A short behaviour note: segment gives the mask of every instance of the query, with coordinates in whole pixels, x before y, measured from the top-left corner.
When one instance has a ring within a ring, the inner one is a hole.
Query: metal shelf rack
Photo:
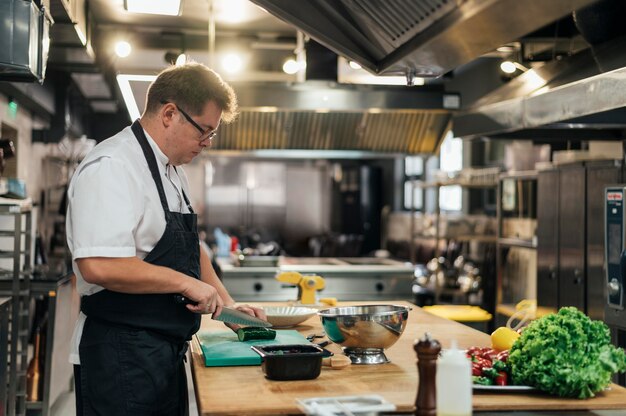
[[[12,239],[12,249],[0,251],[0,258],[13,261],[11,266],[0,269],[0,296],[6,296],[12,299],[9,318],[7,370],[8,374],[6,412],[6,416],[26,415],[26,374],[28,363],[28,346],[30,326],[29,308],[30,298],[30,284],[32,265],[32,257],[31,252],[33,243],[32,208],[29,200],[17,200],[9,202],[4,201],[0,206],[0,218],[10,218],[7,222],[12,225],[3,225],[0,234],[0,241],[10,244],[7,240]]]
[[[524,297],[513,299],[505,295],[505,285],[513,285],[532,286],[534,283],[521,282],[519,278],[511,280],[511,276],[505,276],[506,261],[504,256],[508,249],[522,249],[536,251],[537,247],[537,239],[535,235],[531,238],[526,235],[521,238],[517,236],[504,235],[504,230],[503,185],[503,181],[514,181],[516,190],[515,210],[518,211],[518,218],[526,219],[536,217],[536,199],[530,191],[525,205],[528,212],[524,212],[521,200],[522,188],[525,184],[529,186],[536,186],[538,174],[536,170],[510,173],[504,173],[499,176],[497,195],[497,216],[498,220],[497,233],[496,256],[496,321],[499,315],[509,318],[515,311],[515,303],[521,301]],[[536,273],[528,278],[536,280]]]

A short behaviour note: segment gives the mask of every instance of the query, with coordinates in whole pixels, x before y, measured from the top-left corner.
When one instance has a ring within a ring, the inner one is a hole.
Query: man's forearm
[[[192,278],[174,270],[166,267],[154,265],[135,257],[119,258],[94,257],[78,259],[76,262],[83,278],[89,283],[96,284],[110,290],[125,293],[183,293],[188,286],[186,280]]]

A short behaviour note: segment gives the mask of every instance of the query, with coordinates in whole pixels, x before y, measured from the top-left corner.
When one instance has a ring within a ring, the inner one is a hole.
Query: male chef
[[[201,314],[219,315],[224,305],[232,305],[255,317],[266,318],[262,310],[244,305],[238,307],[216,275],[205,250],[200,248],[197,230],[197,217],[190,202],[188,181],[182,166],[190,162],[212,143],[221,122],[230,123],[237,115],[237,101],[233,89],[216,73],[202,64],[191,63],[163,70],[149,88],[143,115],[130,126],[96,146],[84,159],[73,176],[68,191],[67,237],[81,301],[81,311],[75,329],[70,360],[74,364],[77,414],[111,416],[188,415],[187,391],[184,364],[187,342],[199,328]]]

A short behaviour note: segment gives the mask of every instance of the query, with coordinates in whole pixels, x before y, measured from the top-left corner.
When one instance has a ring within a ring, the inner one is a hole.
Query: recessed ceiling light
[[[131,82],[140,82],[145,83],[148,85],[156,79],[156,75],[141,75],[119,74],[116,78],[122,94],[124,102],[129,113],[130,120],[133,121],[140,117],[140,112],[131,87]]]
[[[221,22],[234,23],[238,23],[243,22],[249,19],[249,12],[248,8],[250,7],[247,0],[229,0],[228,2],[224,2],[222,8],[216,12],[216,19]]]
[[[510,74],[514,73],[517,69],[517,68],[514,62],[510,61],[505,61],[500,64],[500,69],[505,73]]]
[[[233,53],[229,53],[223,57],[222,62],[222,66],[224,70],[230,73],[236,73],[241,70],[243,66],[243,62],[241,58],[238,54]]]
[[[115,47],[115,52],[118,57],[123,58],[128,57],[132,50],[131,44],[126,41],[122,40],[116,42]]]
[[[180,66],[185,65],[188,61],[188,57],[186,54],[182,53],[176,58],[175,63],[176,66]]]
[[[288,59],[283,65],[282,67],[283,71],[284,72],[291,75],[297,73],[300,68],[300,66],[296,60],[292,59]]]
[[[124,6],[127,11],[133,13],[153,14],[162,15],[176,16],[180,14],[181,0],[124,0]]]
[[[361,65],[354,61],[350,61],[349,64],[349,66],[353,69],[357,70],[362,68]]]

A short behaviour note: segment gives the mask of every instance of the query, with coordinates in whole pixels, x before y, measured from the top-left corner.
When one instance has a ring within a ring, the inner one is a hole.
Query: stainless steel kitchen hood
[[[256,150],[260,149],[307,150],[348,150],[384,153],[429,154],[437,152],[441,141],[449,129],[450,113],[439,110],[395,110],[340,112],[327,112],[280,110],[268,111],[264,109],[244,108],[235,124],[220,127],[219,139],[214,142],[213,149],[220,150]]]
[[[479,136],[525,138],[599,138],[619,138],[626,127],[626,57],[623,51],[626,47],[626,36],[588,49],[561,61],[554,61],[536,69],[532,69],[481,99],[472,108],[453,116],[453,127],[456,136],[469,138]]]
[[[437,152],[441,141],[449,129],[450,111],[443,108],[443,94],[440,88],[379,87],[339,85],[332,83],[310,81],[302,84],[286,85],[257,84],[235,85],[242,111],[237,122],[220,128],[220,139],[215,142],[214,149],[241,150],[274,149],[341,150],[352,150],[385,153],[403,153],[412,154]]]
[[[232,83],[238,97],[241,112],[237,121],[229,125],[220,126],[218,137],[213,143],[213,149],[241,151],[262,150],[317,150],[353,151],[381,153],[430,154],[438,152],[440,143],[450,128],[451,111],[443,107],[445,94],[440,86],[403,87],[397,86],[342,85],[330,82],[308,82],[297,84],[257,83]],[[146,92],[152,78],[142,77],[127,83],[137,109],[144,108]]]
[[[482,55],[551,23],[579,8],[592,4],[595,0],[398,0],[391,1],[371,0],[250,0],[272,14],[293,25],[338,54],[357,62],[370,71],[377,74],[404,74],[425,77],[439,76]]]

